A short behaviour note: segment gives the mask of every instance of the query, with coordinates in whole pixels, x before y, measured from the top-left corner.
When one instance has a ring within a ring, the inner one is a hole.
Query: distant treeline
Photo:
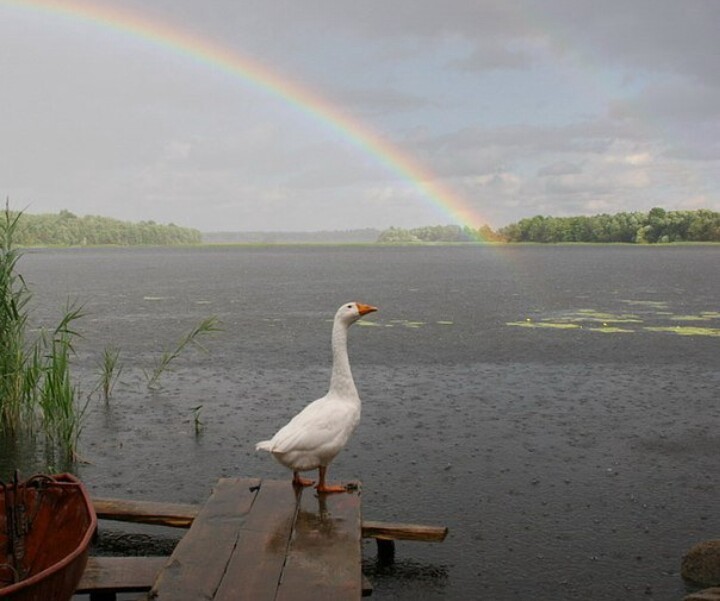
[[[438,242],[447,243],[480,242],[501,242],[504,238],[485,225],[478,229],[471,228],[467,226],[462,227],[457,225],[438,225],[409,229],[404,229],[392,227],[381,232],[377,239],[377,243],[395,244],[430,243]]]
[[[209,244],[258,244],[262,245],[269,244],[365,244],[375,242],[380,234],[379,230],[367,228],[363,229],[336,231],[314,231],[308,232],[290,231],[286,232],[278,231],[218,232],[203,233],[203,242]]]
[[[197,244],[201,243],[201,234],[198,230],[176,226],[175,224],[163,225],[150,221],[134,223],[98,216],[87,216],[79,217],[68,211],[64,210],[57,214],[22,214],[14,238],[16,244],[24,246],[52,246],[117,245],[121,246],[140,245],[174,245]]]
[[[476,229],[455,225],[422,227],[413,229],[390,228],[381,232],[377,239],[378,243],[397,244],[485,242],[518,242],[551,243],[579,242],[584,243],[630,243],[643,244],[681,242],[720,242],[720,213],[704,209],[692,211],[667,211],[661,208],[653,208],[647,213],[639,212],[567,217],[536,216],[522,220],[495,231],[487,226]]]
[[[680,242],[720,242],[720,213],[703,209],[692,211],[667,211],[661,208],[653,208],[647,213],[639,212],[570,217],[551,217],[537,216],[525,219],[501,229],[500,233],[507,242],[526,242],[549,243],[576,242],[597,243],[634,243],[638,244]]]

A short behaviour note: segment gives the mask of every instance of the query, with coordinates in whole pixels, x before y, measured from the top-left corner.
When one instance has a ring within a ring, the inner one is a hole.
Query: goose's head
[[[338,310],[335,316],[335,320],[343,323],[348,326],[350,325],[365,315],[372,312],[377,311],[376,307],[358,302],[349,302],[342,305]]]

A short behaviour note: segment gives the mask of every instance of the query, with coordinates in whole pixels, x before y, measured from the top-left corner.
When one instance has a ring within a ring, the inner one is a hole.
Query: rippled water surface
[[[720,247],[584,247],[427,248],[237,248],[28,251],[19,265],[34,293],[34,321],[50,327],[70,298],[84,303],[87,314],[81,322],[76,371],[84,393],[94,388],[103,347],[120,348],[123,371],[110,402],[92,400],[82,439],[80,474],[95,495],[201,503],[219,476],[289,477],[282,467],[252,449],[302,407],[326,392],[330,366],[329,339],[332,315],[340,303],[355,298],[381,308],[350,332],[350,360],[364,404],[362,421],[350,443],[330,469],[331,478],[362,480],[364,516],[369,519],[444,524],[451,532],[443,544],[398,543],[395,566],[376,566],[373,543],[364,544],[365,568],[374,583],[376,599],[680,599],[690,589],[679,576],[680,558],[696,541],[719,537],[720,409]],[[225,330],[202,341],[209,352],[185,351],[161,379],[162,389],[148,391],[144,374],[160,354],[207,315],[218,315]],[[196,434],[192,411],[199,406],[203,427]]]

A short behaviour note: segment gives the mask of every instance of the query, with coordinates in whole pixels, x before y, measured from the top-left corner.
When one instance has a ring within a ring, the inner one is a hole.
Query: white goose
[[[293,484],[299,486],[310,486],[315,482],[301,477],[298,472],[319,469],[319,480],[316,488],[319,493],[345,492],[347,487],[326,484],[326,472],[329,464],[345,445],[360,419],[361,403],[352,375],[347,350],[347,333],[350,326],[364,315],[378,310],[373,306],[351,301],[341,306],[335,314],[332,332],[332,372],[328,394],[309,404],[269,440],[258,442],[255,449],[269,451],[283,465],[293,470]]]

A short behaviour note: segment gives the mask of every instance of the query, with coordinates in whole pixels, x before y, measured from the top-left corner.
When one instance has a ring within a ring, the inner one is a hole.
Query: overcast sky
[[[720,209],[720,2],[713,0],[205,0],[88,0],[85,5],[114,5],[220,45],[240,57],[249,58],[333,104],[338,111],[373,132],[433,176],[433,182],[448,188],[481,220],[495,228],[535,214],[569,215],[651,209]],[[196,227],[202,231],[301,230],[406,227],[450,223],[450,216],[413,182],[372,153],[350,143],[346,134],[242,77],[218,70],[141,37],[83,20],[0,0],[0,191],[14,206],[32,213],[67,211]]]

